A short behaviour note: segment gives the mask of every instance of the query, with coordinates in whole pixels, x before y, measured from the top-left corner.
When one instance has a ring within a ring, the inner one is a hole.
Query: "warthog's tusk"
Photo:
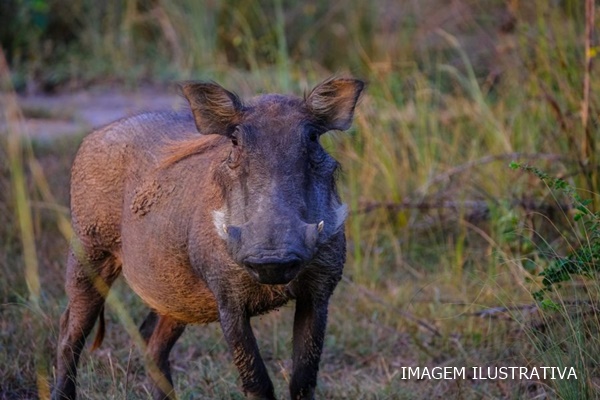
[[[226,225],[224,223],[222,226],[223,231],[227,234],[228,233],[228,229]]]
[[[317,229],[320,234],[323,231],[324,227],[324,221],[322,221],[318,223]]]

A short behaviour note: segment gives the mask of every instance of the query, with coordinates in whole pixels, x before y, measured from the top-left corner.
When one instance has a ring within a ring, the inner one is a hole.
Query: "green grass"
[[[101,7],[85,0],[60,14],[56,1],[20,2],[20,12],[0,34],[16,88],[62,89],[115,81],[134,90],[138,82],[194,78],[213,79],[245,95],[272,90],[301,93],[332,73],[350,71],[370,82],[350,133],[326,135],[322,143],[344,166],[340,181],[342,196],[351,208],[346,227],[349,243],[345,277],[333,298],[317,394],[319,398],[412,399],[435,398],[485,399],[598,398],[600,381],[597,303],[599,292],[596,279],[577,279],[547,293],[556,307],[538,308],[531,294],[542,288],[541,271],[586,242],[586,231],[574,222],[569,200],[553,194],[532,175],[508,168],[510,161],[526,162],[554,176],[560,176],[598,211],[598,165],[593,153],[581,146],[587,136],[580,115],[584,77],[583,2],[565,1],[552,8],[546,2],[456,1],[461,19],[441,1],[403,2],[401,8],[383,0],[372,3],[346,0],[331,8],[321,1],[304,4],[283,0],[258,5],[242,1],[208,2],[160,2],[159,9],[142,0],[104,2]],[[12,124],[0,137],[0,399],[43,398],[52,378],[59,317],[66,301],[62,287],[69,233],[68,220],[69,168],[81,137],[32,144],[18,136],[19,113],[3,116]],[[143,362],[124,321],[139,323],[147,310],[138,298],[119,280],[107,312],[107,336],[102,347],[92,354],[85,352],[80,364],[80,399],[147,398]],[[176,389],[182,399],[241,398],[238,378],[217,325],[188,328],[171,354]],[[572,366],[578,370],[578,381],[401,380],[403,366]],[[252,322],[279,397],[285,397],[289,381],[292,305]],[[599,82],[591,75],[589,134],[598,135]],[[509,7],[515,18],[514,30],[498,33]],[[16,44],[17,33],[33,20],[36,27]],[[41,110],[24,110],[27,117],[54,117]],[[67,39],[52,35],[57,26],[73,35]],[[8,72],[2,68],[0,80],[6,83]]]

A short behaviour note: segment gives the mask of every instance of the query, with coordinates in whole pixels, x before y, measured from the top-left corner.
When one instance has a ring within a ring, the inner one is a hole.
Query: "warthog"
[[[150,389],[155,399],[174,398],[168,356],[187,324],[202,324],[219,321],[241,379],[244,393],[249,397],[271,399],[276,396],[250,325],[250,317],[278,308],[293,298],[296,302],[293,332],[293,371],[289,388],[292,399],[313,399],[325,331],[329,298],[341,278],[345,255],[344,222],[347,212],[336,191],[337,162],[320,146],[319,137],[330,130],[348,130],[364,83],[350,78],[332,78],[318,85],[305,98],[275,94],[260,95],[245,102],[215,83],[189,82],[181,86],[192,112],[152,112],[122,119],[94,132],[84,139],[72,166],[71,191],[72,222],[75,234],[69,255],[66,277],[67,307],[61,318],[57,357],[57,376],[52,399],[74,399],[76,395],[76,369],[82,348],[97,319],[100,323],[96,346],[102,339],[104,329],[103,308],[108,289],[121,272],[130,286],[152,310],[140,328],[145,344]]]

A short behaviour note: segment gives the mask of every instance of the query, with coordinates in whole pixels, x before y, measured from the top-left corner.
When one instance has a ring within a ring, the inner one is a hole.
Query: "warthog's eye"
[[[305,129],[306,129],[306,133],[310,142],[318,142],[319,137],[323,130],[318,128],[318,127],[311,124],[308,124]]]
[[[232,146],[229,156],[227,160],[227,163],[230,168],[235,168],[240,165],[241,155],[241,148],[239,145],[239,140],[238,136],[239,132],[236,128],[236,131],[232,134],[231,138]]]
[[[240,165],[241,155],[241,149],[237,146],[234,145],[231,151],[227,160],[227,165],[232,169],[237,167]]]

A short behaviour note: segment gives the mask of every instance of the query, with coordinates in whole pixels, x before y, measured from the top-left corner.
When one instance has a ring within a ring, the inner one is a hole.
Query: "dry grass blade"
[[[29,292],[29,307],[40,320],[43,313],[40,304],[41,291],[38,262],[31,206],[26,184],[24,168],[25,164],[24,157],[25,153],[22,144],[27,137],[26,133],[23,127],[23,117],[17,102],[16,95],[10,84],[10,71],[2,48],[0,46],[0,81],[9,86],[2,97],[2,106],[8,129],[8,154],[14,204],[15,204],[24,259],[25,269],[25,278]],[[50,395],[47,372],[44,366],[45,355],[42,351],[42,343],[44,338],[38,336],[33,346],[35,354],[37,378],[37,386],[38,396],[42,399],[49,399]]]

